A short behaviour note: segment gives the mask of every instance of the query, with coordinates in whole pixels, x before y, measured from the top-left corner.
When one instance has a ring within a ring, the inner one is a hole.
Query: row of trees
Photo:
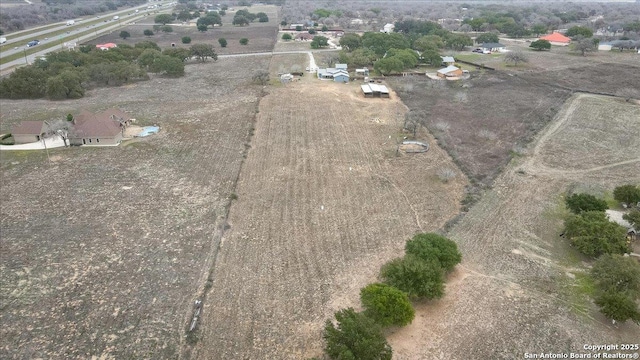
[[[234,16],[232,24],[235,25],[244,26],[248,25],[255,20],[258,19],[258,21],[264,23],[269,21],[267,14],[263,12],[260,12],[256,14],[252,13],[245,9],[236,11]]]
[[[631,320],[640,323],[640,311],[637,304],[640,299],[640,265],[634,260],[622,255],[630,251],[630,244],[626,237],[628,229],[609,220],[604,211],[608,209],[607,202],[592,195],[583,193],[570,195],[564,201],[572,214],[565,220],[565,235],[579,251],[586,255],[597,259],[590,273],[592,279],[595,285],[594,299],[603,314],[612,320],[619,321]],[[636,204],[640,199],[640,187],[632,185],[624,185],[614,188],[614,199],[625,204]],[[622,217],[638,230],[640,226],[640,210],[634,209]]]
[[[362,36],[352,33],[341,37],[340,44],[344,49],[339,56],[340,61],[357,67],[366,66],[373,64],[375,70],[382,74],[399,73],[405,69],[415,67],[420,61],[435,66],[441,63],[440,50],[447,48],[461,51],[464,47],[473,45],[473,41],[469,36],[462,34],[455,34],[442,28],[442,26],[433,22],[418,20],[404,20],[396,23],[396,32],[389,34],[378,32],[366,32]],[[493,40],[487,34],[486,39]]]
[[[192,57],[204,62],[209,58],[216,60],[217,56],[211,44],[195,44],[188,48],[169,48],[162,51],[155,42],[145,41],[131,46],[124,44],[106,51],[101,51],[89,46],[81,47],[80,52],[61,51],[48,54],[46,60],[39,59],[32,65],[17,69],[9,76],[0,81],[0,98],[9,98],[16,99],[45,97],[55,100],[83,97],[88,88],[107,86],[118,86],[128,83],[148,79],[147,72],[172,77],[184,76],[184,62]]]
[[[344,309],[335,313],[336,324],[330,320],[326,321],[324,332],[326,344],[325,350],[330,359],[349,359],[370,360],[391,359],[392,351],[383,334],[383,329],[393,326],[404,326],[410,324],[416,313],[410,300],[433,299],[442,297],[444,293],[444,276],[454,268],[461,260],[461,255],[453,241],[437,234],[417,234],[406,243],[404,257],[393,260],[382,266],[380,276],[382,282],[370,284],[360,290],[360,298],[364,311],[360,314],[352,308]]]

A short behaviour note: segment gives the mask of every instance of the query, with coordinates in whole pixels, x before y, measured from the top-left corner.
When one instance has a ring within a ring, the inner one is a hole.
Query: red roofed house
[[[117,47],[117,44],[113,43],[107,43],[103,44],[97,44],[96,47],[97,48],[101,50],[107,50],[111,48]]]
[[[41,140],[41,135],[43,132],[43,128],[44,124],[43,121],[23,121],[18,125],[12,128],[11,133],[14,139],[14,144],[21,144],[37,142]]]
[[[540,37],[541,40],[545,40],[549,41],[552,45],[556,45],[565,46],[569,44],[571,40],[571,39],[558,32],[554,32],[554,33]]]
[[[87,111],[82,112],[73,119],[74,125],[73,130],[69,136],[70,145],[96,145],[100,146],[111,145],[117,145],[122,141],[124,129],[130,124],[131,116],[120,110],[116,109],[109,109],[97,114],[93,114]]]

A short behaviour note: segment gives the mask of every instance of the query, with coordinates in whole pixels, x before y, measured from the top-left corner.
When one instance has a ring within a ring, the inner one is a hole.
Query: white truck
[[[2,44],[6,42],[7,41],[6,37],[0,37],[0,44]]]
[[[66,22],[66,26],[70,26],[75,24],[75,21],[73,20],[69,20]]]
[[[117,16],[113,16],[113,20],[118,20],[119,18],[119,16],[115,15]]]

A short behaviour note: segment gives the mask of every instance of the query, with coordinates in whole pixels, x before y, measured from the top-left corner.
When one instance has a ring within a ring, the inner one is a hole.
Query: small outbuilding
[[[371,83],[367,83],[369,84],[365,84],[361,85],[361,88],[365,97],[369,98],[376,97],[380,97],[389,98],[390,96],[388,88],[384,85],[382,85]]]
[[[448,67],[441,69],[437,71],[437,76],[443,78],[459,77],[463,75],[463,73],[462,69],[452,65],[448,66]]]
[[[369,76],[369,69],[367,68],[363,68],[361,69],[355,69],[356,76],[361,76],[366,77],[364,76]]]
[[[482,48],[484,50],[492,52],[500,52],[505,50],[506,48],[506,46],[502,44],[498,43],[484,43],[479,47]]]
[[[117,44],[113,43],[107,43],[103,44],[100,44],[96,45],[96,49],[97,48],[104,51],[105,50],[109,50],[109,49],[117,47]]]
[[[349,82],[350,77],[348,72],[344,69],[332,68],[327,68],[323,69],[317,69],[317,75],[320,80],[332,80],[336,82],[342,82],[344,83]]]
[[[441,56],[442,60],[442,64],[445,66],[453,65],[455,64],[455,60],[453,56]]]

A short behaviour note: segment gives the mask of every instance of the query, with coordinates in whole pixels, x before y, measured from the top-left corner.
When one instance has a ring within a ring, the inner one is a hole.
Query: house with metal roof
[[[443,78],[458,77],[462,76],[463,72],[462,69],[452,65],[448,66],[448,67],[441,69],[437,71],[437,76]]]
[[[449,65],[453,65],[455,62],[455,60],[453,56],[441,56],[442,60],[442,64],[443,64],[447,66]]]
[[[324,69],[318,69],[317,72],[318,79],[325,80],[332,80],[336,82],[345,82],[343,83],[349,82],[350,77],[346,69],[330,68],[326,68]]]
[[[487,50],[493,52],[497,52],[502,51],[506,49],[506,46],[502,44],[498,43],[484,43],[480,46],[483,50]]]
[[[369,84],[365,84],[361,85],[361,88],[365,97],[382,97],[389,98],[389,92],[388,88],[384,85],[377,84],[371,83],[367,83]]]

